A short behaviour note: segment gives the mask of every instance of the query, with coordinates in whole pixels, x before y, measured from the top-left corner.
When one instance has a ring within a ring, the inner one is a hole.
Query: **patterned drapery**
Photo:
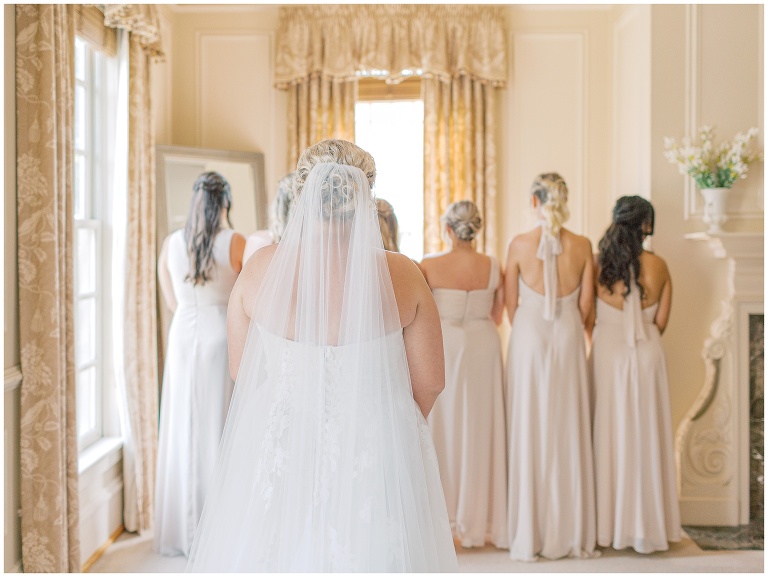
[[[104,26],[123,29],[131,33],[131,38],[138,41],[147,53],[157,60],[163,60],[165,53],[163,46],[162,22],[159,16],[157,6],[152,4],[106,4],[102,6],[104,13]]]
[[[128,424],[124,441],[124,525],[127,530],[140,532],[152,527],[154,512],[154,487],[158,432],[158,353],[156,256],[157,252],[156,226],[155,137],[151,103],[151,62],[163,57],[161,25],[155,5],[104,5],[105,25],[123,29],[129,32],[128,182],[127,189],[124,326],[124,396],[127,406]]]
[[[507,72],[505,17],[504,6],[481,5],[311,5],[281,8],[276,62],[275,83],[277,88],[289,91],[289,164],[294,166],[299,153],[307,146],[322,138],[335,137],[354,139],[354,98],[324,98],[317,96],[334,92],[322,87],[352,85],[361,76],[370,75],[394,84],[415,75],[421,76],[425,110],[425,252],[433,252],[443,248],[438,219],[450,202],[468,198],[476,203],[484,220],[484,227],[478,239],[478,249],[493,252],[496,245],[496,171],[494,129],[495,89],[505,87]]]
[[[22,564],[25,572],[80,572],[77,433],[75,413],[76,389],[74,368],[73,201],[73,115],[75,14],[73,5],[20,5],[16,6],[17,195],[20,338],[22,373],[20,431]]]
[[[354,79],[362,72],[373,73],[394,83],[414,73],[445,80],[461,76],[469,76],[494,86],[504,86],[506,81],[505,15],[503,6],[370,4],[366,5],[318,5],[281,7],[275,78],[277,87],[282,89],[309,76],[321,75],[337,79]]]
[[[127,530],[140,532],[150,528],[153,520],[155,467],[158,435],[158,392],[159,388],[157,334],[156,225],[155,166],[155,139],[150,100],[150,60],[154,55],[146,49],[140,39],[131,35],[129,42],[129,129],[126,245],[125,264],[126,278],[124,312],[124,379],[130,425],[130,438],[125,439],[124,454],[125,496],[124,505],[124,524]]]
[[[302,81],[291,84],[288,89],[288,164],[291,169],[295,169],[299,155],[309,146],[321,140],[329,138],[337,138],[354,141],[354,114],[357,97],[357,80],[338,80],[323,76],[308,76]]]
[[[425,254],[441,251],[445,248],[442,238],[439,219],[449,204],[462,199],[472,200],[477,206],[483,219],[483,227],[477,237],[477,249],[494,255],[496,248],[496,155],[494,129],[495,88],[467,76],[462,76],[448,81],[437,79],[422,79],[422,88],[425,112],[424,141],[425,154],[424,177],[424,209],[425,219],[424,244]]]

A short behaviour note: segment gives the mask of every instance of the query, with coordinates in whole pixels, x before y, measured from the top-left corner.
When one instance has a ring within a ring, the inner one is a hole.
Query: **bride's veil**
[[[216,468],[191,552],[188,569],[196,571],[420,571],[441,567],[439,558],[448,554],[440,543],[452,544],[429,431],[412,397],[400,320],[371,190],[375,170],[372,159],[359,161],[349,151],[334,162],[299,162],[297,193],[285,232],[270,262],[257,295]]]

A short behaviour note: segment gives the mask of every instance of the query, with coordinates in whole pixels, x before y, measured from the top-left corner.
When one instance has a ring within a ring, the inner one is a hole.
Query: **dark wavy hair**
[[[642,243],[645,236],[653,234],[654,222],[654,209],[649,201],[639,196],[623,196],[618,199],[613,210],[613,221],[598,245],[599,251],[598,262],[600,270],[598,282],[613,293],[613,285],[621,279],[626,287],[625,297],[631,292],[632,278],[638,279],[640,274],[640,264],[639,257],[643,250]],[[644,290],[638,283],[641,299],[644,297]]]
[[[185,230],[185,240],[190,263],[190,268],[185,280],[191,281],[193,285],[202,285],[212,278],[214,265],[213,252],[214,241],[217,234],[221,229],[222,210],[226,209],[226,221],[233,227],[229,217],[232,201],[230,185],[221,174],[212,171],[201,174],[196,180],[193,186],[193,195]]]

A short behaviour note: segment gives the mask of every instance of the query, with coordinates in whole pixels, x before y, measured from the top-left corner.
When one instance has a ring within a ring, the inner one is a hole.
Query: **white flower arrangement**
[[[698,143],[692,142],[689,137],[684,137],[679,147],[673,138],[664,137],[665,156],[670,163],[677,165],[680,173],[692,176],[700,188],[731,188],[736,180],[746,178],[749,164],[762,160],[762,154],[749,151],[749,144],[758,132],[758,128],[751,128],[745,133],[738,133],[731,142],[725,142],[716,147],[713,142],[714,138],[714,127],[704,126],[698,132]]]

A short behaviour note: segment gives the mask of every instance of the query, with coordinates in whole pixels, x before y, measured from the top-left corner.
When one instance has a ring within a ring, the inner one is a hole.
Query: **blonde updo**
[[[543,229],[551,236],[557,236],[570,215],[567,205],[568,190],[564,179],[557,173],[542,173],[534,181],[531,188],[531,194],[540,200],[541,206],[540,210],[544,221]]]
[[[317,143],[306,149],[299,158],[294,178],[294,199],[298,199],[302,194],[307,177],[310,171],[315,165],[323,163],[334,163],[356,167],[364,173],[372,190],[375,181],[376,171],[374,160],[371,154],[351,142],[338,139],[328,139]],[[335,173],[332,177],[333,182],[328,183],[329,191],[324,190],[324,194],[332,194],[334,198],[329,198],[331,209],[334,214],[341,214],[354,211],[354,198],[356,191],[351,191],[347,184],[339,182],[339,175]],[[331,191],[341,191],[341,195]]]
[[[395,252],[399,252],[398,239],[398,222],[392,205],[387,201],[378,197],[376,204],[380,228],[384,249]]]
[[[482,227],[482,218],[476,205],[471,200],[462,200],[450,204],[441,218],[441,222],[449,227],[460,241],[473,241]]]

